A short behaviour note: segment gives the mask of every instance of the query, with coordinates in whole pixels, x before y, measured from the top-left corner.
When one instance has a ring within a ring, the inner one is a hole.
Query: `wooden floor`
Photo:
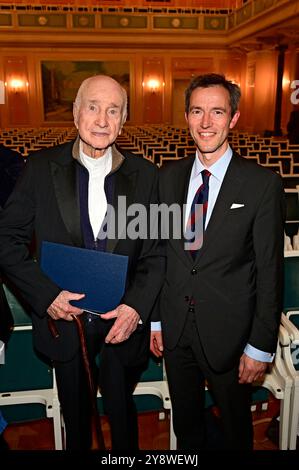
[[[48,419],[41,420],[9,425],[5,431],[4,436],[9,445],[11,450],[54,450],[54,444],[52,420]],[[139,413],[140,449],[165,450],[169,449],[169,420],[167,414],[164,419],[160,420],[158,412]],[[277,415],[279,408],[279,404],[275,399],[271,400],[267,411],[262,410],[260,404],[257,407],[257,411],[253,412],[254,432],[254,450],[278,450],[277,441],[278,433],[278,425],[271,419]],[[106,448],[110,450],[111,446],[109,432],[109,426],[106,418],[102,417],[102,426]]]

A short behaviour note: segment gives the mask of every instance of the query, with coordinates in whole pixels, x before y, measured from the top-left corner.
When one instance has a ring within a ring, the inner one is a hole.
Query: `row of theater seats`
[[[0,406],[9,422],[40,418],[40,410],[32,409],[33,405],[42,407],[47,417],[53,419],[53,430],[56,449],[62,449],[64,445],[63,420],[60,409],[55,380],[55,375],[50,365],[43,362],[33,350],[31,337],[32,329],[30,314],[18,298],[17,293],[5,286],[5,292],[15,320],[15,327],[7,351],[5,367],[0,367]],[[279,439],[279,449],[296,449],[297,428],[299,419],[299,268],[299,251],[292,250],[285,252],[284,314],[282,314],[274,363],[262,382],[255,384],[252,397],[253,403],[262,401],[267,402],[268,397],[265,391],[270,391],[280,402]],[[157,362],[151,358],[148,368],[143,375],[141,380],[136,386],[134,396],[139,410],[148,410],[153,409],[163,411],[169,418],[169,449],[176,449],[176,439],[173,431],[171,404],[163,362]],[[206,393],[206,406],[213,404],[212,396],[207,388]],[[98,406],[101,411],[100,396],[98,393]]]
[[[144,125],[140,126],[125,126],[122,133],[116,141],[121,147],[150,160],[159,166],[164,165],[171,161],[194,154],[195,150],[194,143],[187,129],[170,126]],[[291,145],[286,138],[269,137],[234,131],[229,135],[229,140],[233,148],[243,156],[269,168],[281,174],[285,182],[285,187],[292,187],[299,183],[299,145]],[[53,127],[49,128],[37,128],[3,129],[0,134],[0,143],[17,150],[25,157],[37,150],[69,141],[76,137],[78,131],[73,127]]]
[[[77,130],[73,127],[53,127],[49,128],[14,128],[2,129],[0,132],[0,143],[20,153],[26,158],[31,153],[41,149],[54,146],[73,140],[77,134]]]
[[[168,127],[149,126],[147,127],[128,127],[122,136],[118,139],[120,146],[144,156],[160,166],[170,161],[190,155],[194,155],[195,149],[193,141],[189,134],[187,129]],[[229,140],[233,148],[243,156],[251,159],[279,173],[284,177],[299,177],[299,145],[290,145],[287,139],[281,139],[273,137],[266,138],[256,135],[235,132],[230,133]]]
[[[190,155],[194,155],[195,149],[193,141],[187,129],[168,126],[161,127],[157,126],[148,126],[146,127],[127,127],[125,131],[118,141],[121,146],[136,153],[144,156],[160,166],[170,161]],[[233,131],[229,137],[229,141],[234,149],[243,156],[251,159],[262,165],[266,166],[286,177],[293,175],[299,176],[299,145],[290,145],[287,139],[281,139],[273,137],[267,138],[256,135]]]

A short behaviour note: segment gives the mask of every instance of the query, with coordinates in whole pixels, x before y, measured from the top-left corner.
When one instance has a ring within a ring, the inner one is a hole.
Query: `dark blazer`
[[[0,211],[1,211],[13,189],[16,182],[25,165],[25,161],[21,154],[3,145],[0,145]],[[14,323],[13,316],[6,298],[2,284],[1,275],[0,278],[0,340],[7,343],[13,328]]]
[[[80,213],[77,188],[77,178],[76,165],[81,164],[73,158],[72,152],[75,147],[72,142],[30,155],[24,172],[0,217],[0,264],[7,276],[17,287],[24,298],[33,309],[32,319],[33,323],[34,344],[39,351],[54,360],[65,361],[73,357],[79,346],[75,323],[62,320],[55,322],[61,337],[53,339],[48,328],[46,311],[61,289],[42,273],[39,266],[41,244],[43,240],[82,247],[83,243],[80,222]],[[157,240],[133,240],[115,238],[107,241],[107,251],[113,252],[129,256],[128,280],[126,292],[122,301],[135,308],[140,315],[143,323],[124,344],[116,345],[124,362],[129,364],[142,360],[148,345],[148,320],[155,300],[160,290],[164,275],[164,258],[159,248]],[[115,173],[114,205],[119,195],[127,196],[127,206],[132,203],[140,203],[148,207],[150,203],[157,203],[157,168],[148,161],[125,152],[121,155],[113,145],[113,156],[124,160]],[[35,232],[37,252],[37,263],[29,256],[27,246],[30,241]]]
[[[5,203],[13,189],[19,175],[22,171],[25,165],[25,161],[21,154],[3,145],[0,145],[0,206],[3,207]]]
[[[276,174],[235,154],[234,154],[228,168],[204,236],[203,247],[194,261],[189,252],[184,250],[184,239],[171,239],[167,245],[167,268],[166,279],[161,293],[159,307],[164,343],[170,350],[177,344],[185,323],[190,298],[194,297],[196,308],[196,321],[202,345],[211,367],[217,371],[223,371],[233,367],[239,359],[246,343],[266,352],[272,352],[276,350],[277,333],[282,305],[284,196],[281,178]],[[168,204],[177,203],[181,205],[186,202],[189,181],[194,158],[190,157],[168,165],[160,171],[160,201]],[[233,203],[245,205],[238,208],[231,208]]]

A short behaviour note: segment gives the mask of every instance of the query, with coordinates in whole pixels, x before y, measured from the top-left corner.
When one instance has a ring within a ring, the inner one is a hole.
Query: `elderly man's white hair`
[[[99,79],[101,78],[106,79],[113,82],[118,86],[123,98],[122,119],[122,124],[124,124],[126,120],[127,116],[127,102],[128,102],[126,90],[115,80],[111,77],[104,75],[95,75],[84,80],[81,84],[77,92],[76,98],[75,99],[74,104],[78,109],[81,105],[82,97],[84,93],[86,88],[89,86],[90,82],[94,81],[95,79]]]

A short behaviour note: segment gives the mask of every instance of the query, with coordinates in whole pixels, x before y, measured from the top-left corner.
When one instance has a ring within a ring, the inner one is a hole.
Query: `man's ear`
[[[234,128],[240,116],[240,112],[239,110],[237,111],[236,112],[232,118],[230,122],[229,128],[232,129]]]

